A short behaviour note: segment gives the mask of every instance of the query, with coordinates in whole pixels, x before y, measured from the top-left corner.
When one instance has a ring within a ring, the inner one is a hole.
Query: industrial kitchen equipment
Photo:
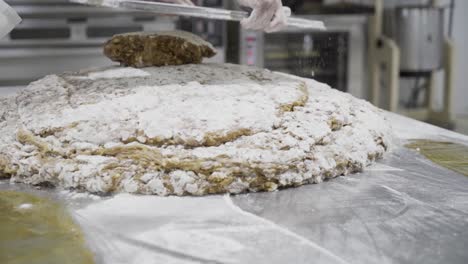
[[[453,77],[454,49],[451,38],[451,25],[453,6],[453,1],[434,1],[422,0],[400,1],[382,1],[378,0],[374,2],[375,13],[371,18],[369,25],[369,65],[371,81],[372,99],[374,103],[392,111],[400,112],[415,118],[453,129],[453,118],[451,113],[452,103]],[[437,90],[443,90],[442,106],[438,109],[435,105]],[[443,82],[442,87],[437,86],[443,72]],[[383,95],[380,91],[386,91],[387,96]],[[382,78],[379,77],[379,72],[383,73]],[[444,29],[448,23],[448,30]]]
[[[0,40],[0,89],[4,91],[12,87],[22,87],[35,80],[48,74],[85,68],[92,66],[101,66],[108,65],[109,61],[102,53],[102,45],[111,35],[132,31],[147,31],[172,30],[176,28],[177,17],[158,16],[148,13],[125,10],[114,10],[107,8],[100,8],[71,3],[67,0],[7,0],[6,2],[16,10],[23,20],[10,34]]]

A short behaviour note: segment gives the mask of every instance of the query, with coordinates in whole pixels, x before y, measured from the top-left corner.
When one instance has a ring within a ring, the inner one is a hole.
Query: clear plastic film
[[[12,30],[15,26],[21,22],[21,18],[20,17],[13,8],[12,8],[8,5],[2,0],[0,0],[0,39],[2,38]]]

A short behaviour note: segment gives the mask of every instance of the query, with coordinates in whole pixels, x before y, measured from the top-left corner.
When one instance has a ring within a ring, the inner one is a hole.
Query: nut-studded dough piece
[[[212,45],[199,37],[191,33],[182,31],[169,31],[165,32],[152,33],[144,32],[137,32],[115,35],[107,42],[104,48],[104,54],[113,61],[117,61],[126,66],[130,66],[138,68],[154,66],[163,66],[201,63],[204,57],[208,58],[215,55],[216,51]]]

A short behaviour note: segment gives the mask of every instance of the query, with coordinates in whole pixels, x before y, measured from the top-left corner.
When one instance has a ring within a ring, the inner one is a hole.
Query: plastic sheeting
[[[86,234],[88,245],[95,253],[97,263],[360,263],[468,263],[468,177],[436,165],[414,151],[398,146],[386,158],[362,173],[333,179],[324,183],[283,190],[271,193],[256,193],[233,196],[175,197],[139,196],[122,194],[111,197],[98,197],[90,195],[53,191],[53,196],[66,202],[71,212]],[[406,129],[410,127],[430,137],[453,141],[467,145],[466,137],[396,116],[390,116],[399,139],[416,138]],[[9,184],[1,184],[0,188],[4,188]]]
[[[333,180],[321,185],[312,185],[296,190],[287,190],[270,195],[262,194],[253,194],[235,197],[234,200],[241,208],[274,222],[329,250],[348,263],[468,263],[468,253],[465,248],[468,244],[468,178],[435,165],[409,150],[400,149],[380,164],[363,173]]]

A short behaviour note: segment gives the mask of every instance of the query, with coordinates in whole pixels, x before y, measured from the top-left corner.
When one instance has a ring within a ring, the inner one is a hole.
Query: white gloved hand
[[[21,20],[21,19],[15,11],[8,5],[2,0],[0,0],[0,39],[10,32]]]
[[[187,5],[194,6],[193,2],[190,0],[159,0],[159,2],[165,2],[170,3],[183,5]]]
[[[258,30],[264,30],[267,32],[271,32],[278,31],[282,29],[286,26],[287,21],[287,17],[283,10],[283,6],[281,0],[237,0],[240,5],[243,6],[252,8],[253,10],[249,17],[241,21],[242,26],[247,29]]]

